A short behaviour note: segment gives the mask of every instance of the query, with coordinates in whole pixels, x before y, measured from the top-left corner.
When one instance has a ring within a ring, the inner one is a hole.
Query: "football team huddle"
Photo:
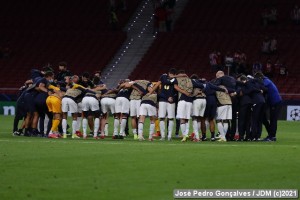
[[[277,122],[282,100],[276,87],[272,81],[259,72],[252,76],[246,76],[242,74],[236,77],[226,76],[223,71],[216,72],[216,78],[210,81],[199,77],[195,74],[189,76],[182,70],[170,69],[166,74],[162,74],[159,80],[153,83],[148,80],[121,80],[117,83],[115,88],[108,88],[101,80],[101,75],[98,71],[91,80],[88,73],[84,73],[81,77],[71,74],[62,63],[62,70],[55,76],[51,67],[45,67],[41,70],[32,69],[31,73],[31,79],[26,82],[17,101],[17,111],[14,121],[14,135],[35,136],[42,136],[50,138],[67,138],[69,134],[73,138],[85,138],[103,139],[109,136],[108,126],[113,126],[112,139],[123,139],[127,137],[128,118],[131,118],[131,132],[133,139],[143,141],[147,134],[149,141],[153,141],[155,130],[155,121],[158,120],[160,131],[160,140],[171,140],[178,135],[173,135],[175,124],[181,132],[182,142],[189,140],[196,142],[208,140],[206,133],[208,128],[211,134],[210,140],[224,142],[229,140],[248,141],[261,141],[262,125],[265,125],[268,135],[263,141],[276,141]],[[144,124],[146,116],[150,118],[149,134],[144,132]],[[69,126],[66,119],[70,116],[72,118],[70,134],[68,130]],[[113,123],[109,124],[109,115],[114,117]],[[270,111],[270,118],[267,118],[267,111]],[[215,135],[215,125],[217,125],[218,131]],[[192,134],[189,134],[191,122]],[[19,121],[23,121],[21,125],[19,129]]]

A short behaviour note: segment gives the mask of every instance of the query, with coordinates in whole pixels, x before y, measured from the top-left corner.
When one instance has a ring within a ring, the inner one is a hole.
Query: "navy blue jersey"
[[[173,102],[171,103],[175,103],[176,95],[177,97],[177,92],[174,88],[174,83],[175,79],[174,78],[170,80],[167,74],[163,74],[160,78],[161,85],[161,89],[159,94],[158,97],[159,101],[164,102],[168,102],[168,100],[171,96],[173,98]]]
[[[217,104],[216,91],[220,91],[225,92],[225,90],[224,89],[217,86],[211,83],[208,82],[203,85],[205,85],[204,92],[206,96],[207,104]]]
[[[264,83],[262,83],[255,79],[251,80],[250,79],[247,83],[247,87],[252,91],[250,95],[252,100],[252,103],[255,104],[261,103],[265,103],[265,99],[263,94],[262,94],[260,90],[266,91],[266,89],[263,84]]]
[[[128,99],[129,100],[130,95],[132,91],[131,87],[130,89],[122,89],[118,92],[117,97],[124,97]]]
[[[223,76],[219,78],[215,79],[214,84],[218,86],[221,85],[225,86],[227,89],[229,93],[231,93],[235,92],[236,85],[236,81],[233,77],[225,75],[226,76]]]

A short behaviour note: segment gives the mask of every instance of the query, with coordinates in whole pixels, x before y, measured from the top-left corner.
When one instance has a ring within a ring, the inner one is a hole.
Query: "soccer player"
[[[259,72],[254,76],[260,80],[262,80],[264,85],[267,89],[267,100],[266,102],[269,109],[270,115],[270,121],[268,121],[266,116],[264,113],[263,122],[264,124],[268,133],[268,136],[263,140],[266,141],[276,141],[277,126],[277,122],[278,118],[282,105],[282,99],[276,86],[271,80],[266,77],[260,72]]]
[[[194,88],[198,88],[202,89],[205,87],[201,83],[194,81],[187,76],[183,70],[179,71],[178,75],[174,84],[174,88],[179,92],[179,99],[177,109],[177,114],[176,118],[180,119],[180,126],[183,137],[182,142],[186,142],[187,138],[188,138],[189,126],[188,122],[191,116],[192,108],[192,104],[193,98],[191,95]]]
[[[234,93],[236,89],[236,79],[231,76],[229,76],[225,75],[223,71],[218,71],[216,74],[216,80],[214,81],[215,85],[219,86],[221,85],[225,86],[229,93],[233,95],[230,95],[230,99],[231,103],[226,107],[229,107],[231,114],[229,114],[231,119],[228,119],[222,122],[219,120],[217,123],[219,128],[220,127],[224,125],[225,125],[226,128],[224,129],[228,129],[228,137],[226,137],[230,140],[233,140],[236,130],[236,119],[237,105],[238,103],[234,94],[237,94],[235,93]],[[224,133],[227,134],[227,132]]]
[[[132,127],[132,131],[134,136],[134,139],[138,139],[137,130],[137,123],[139,115],[139,110],[140,108],[142,95],[140,90],[134,87],[133,87],[129,98],[130,100],[130,114]],[[135,86],[138,87],[143,90],[147,90],[148,86],[151,85],[151,82],[147,80],[137,80],[133,82],[132,81],[132,86]],[[134,85],[133,84],[134,82]]]
[[[144,123],[146,116],[149,116],[150,118],[149,137],[149,141],[153,141],[153,135],[155,128],[155,121],[157,113],[157,94],[155,93],[148,93],[142,97],[141,106],[139,116],[138,132],[139,138],[140,141],[144,140],[143,133]],[[148,88],[148,92],[152,92],[152,89],[149,89],[149,86]]]
[[[129,98],[132,91],[131,85],[134,83],[127,79],[125,80],[120,81],[118,89],[119,89],[119,91],[116,98],[115,107],[115,112],[116,114],[114,120],[114,128],[113,139],[124,139],[125,133],[125,129],[129,113],[130,105]],[[120,132],[119,129],[119,125],[120,127]]]
[[[94,123],[93,138],[95,139],[99,139],[98,135],[98,131],[100,127],[100,113],[99,100],[101,92],[99,90],[99,92],[95,89],[96,90],[95,92],[91,92],[90,90],[85,93],[85,95],[82,100],[83,119],[82,123],[83,129],[83,138],[86,139],[87,137],[87,130],[88,122],[87,117],[91,115],[94,119]]]
[[[160,79],[154,86],[152,90],[154,92],[157,88],[161,87],[160,91],[158,95],[159,106],[158,113],[158,117],[160,121],[159,125],[160,125],[161,140],[165,140],[165,119],[167,116],[168,120],[168,140],[171,140],[172,132],[173,132],[175,113],[175,108],[177,92],[174,88],[175,76],[177,74],[177,70],[173,68],[171,68],[168,73],[169,74],[165,74],[161,75]]]
[[[193,141],[198,142],[200,141],[199,134],[199,123],[201,123],[201,132],[204,133],[206,128],[204,114],[206,106],[206,96],[204,92],[204,88],[202,91],[200,88],[195,88],[194,87],[192,97],[193,95],[192,112],[193,131],[195,135],[195,137],[193,140]],[[191,77],[192,81],[199,81],[199,77],[195,74],[194,73]]]
[[[61,121],[62,116],[61,101],[62,98],[64,94],[64,92],[58,88],[56,88],[54,87],[48,91],[49,96],[47,97],[46,102],[49,112],[53,113],[52,114],[52,123],[48,136],[48,138],[53,138],[55,139],[60,137],[60,135],[58,131],[58,127]]]
[[[236,122],[237,102],[235,97],[234,96],[236,95],[228,95],[224,93],[220,92],[217,95],[218,100],[223,99],[224,101],[217,109],[217,117],[220,117],[219,119],[217,118],[217,123],[219,130],[220,133],[225,131],[225,135],[227,134],[228,128],[229,130],[229,135],[228,139],[232,140],[235,134],[236,128]],[[236,81],[233,77],[225,75],[223,71],[218,71],[216,74],[216,80],[213,82],[218,86],[224,86],[229,93],[236,94],[235,91],[236,85]],[[222,139],[218,141],[223,141],[224,138],[220,138]],[[227,99],[228,96],[231,99]],[[221,128],[221,132],[220,131]]]
[[[58,64],[58,68],[59,72],[56,74],[55,79],[56,82],[61,81],[65,81],[65,77],[71,77],[72,75],[72,74],[67,68],[67,63],[65,62],[61,62]]]

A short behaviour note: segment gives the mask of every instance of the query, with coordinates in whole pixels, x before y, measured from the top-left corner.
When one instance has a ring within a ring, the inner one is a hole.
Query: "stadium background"
[[[68,69],[79,75],[86,71],[91,73],[101,69],[103,81],[111,88],[121,78],[158,80],[159,76],[171,67],[185,69],[188,74],[196,73],[202,77],[209,79],[214,78],[214,73],[211,69],[209,62],[209,54],[213,51],[218,50],[224,55],[228,52],[243,51],[247,57],[247,68],[251,68],[253,63],[258,61],[264,64],[270,59],[273,63],[279,58],[287,67],[289,72],[288,76],[280,76],[276,73],[272,79],[276,84],[285,102],[279,119],[287,119],[287,106],[292,105],[300,105],[299,96],[300,86],[298,82],[300,66],[298,61],[300,26],[291,22],[291,12],[296,4],[296,0],[242,0],[223,0],[200,1],[195,0],[159,1],[164,3],[170,3],[168,9],[172,20],[171,31],[166,31],[160,20],[156,21],[154,15],[163,18],[156,7],[158,1],[152,0],[92,0],[85,2],[78,0],[58,1],[60,0],[44,1],[33,0],[29,2],[13,0],[3,2],[0,10],[2,14],[0,21],[1,26],[0,39],[1,54],[0,63],[0,72],[3,76],[0,80],[0,88],[1,114],[4,114],[3,109],[8,109],[3,104],[14,104],[18,88],[29,78],[30,69],[39,68],[50,63],[56,71],[58,62],[65,60],[68,64]],[[263,55],[260,50],[264,37],[275,35],[278,41],[278,52],[274,55]],[[262,25],[262,14],[266,9],[276,8],[278,14],[276,24]],[[116,24],[112,26],[112,9],[118,20]]]

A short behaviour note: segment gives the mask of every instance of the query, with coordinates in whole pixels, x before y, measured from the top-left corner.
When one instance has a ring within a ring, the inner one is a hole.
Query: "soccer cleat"
[[[124,139],[124,136],[123,135],[119,135],[119,138],[117,139]]]
[[[190,139],[192,142],[195,138],[195,133],[192,133],[190,137]]]
[[[65,133],[64,132],[62,138],[65,139],[67,138],[67,134]]]
[[[83,133],[82,135],[81,131],[76,131],[76,133],[75,134],[79,137],[83,137]]]
[[[138,135],[136,134],[134,134],[134,140],[138,140]]]
[[[158,140],[162,141],[165,141],[165,138],[163,137]]]
[[[240,137],[239,134],[236,133],[234,136],[234,140],[237,141],[238,141]]]
[[[88,137],[89,136],[85,135],[84,134],[83,139],[87,139]]]
[[[207,141],[207,138],[206,137],[202,137],[201,140],[203,141]]]
[[[111,138],[114,139],[119,139],[119,135],[115,135]]]
[[[152,142],[153,140],[153,138],[149,138],[148,141]]]
[[[81,138],[75,134],[72,134],[72,139],[76,139]]]
[[[215,142],[213,141],[216,141],[216,139],[217,138],[213,137],[212,136],[211,141]]]
[[[168,141],[171,141],[173,139],[170,137],[168,137]]]
[[[144,141],[145,140],[143,136],[139,137],[138,138],[139,141]]]
[[[58,139],[58,138],[57,134],[52,133],[54,134],[50,134],[49,133],[48,138],[57,139]]]
[[[156,134],[153,134],[153,137],[160,137],[161,135],[160,131],[157,131]]]
[[[100,139],[105,139],[105,135],[100,135]]]
[[[180,141],[182,142],[186,142],[188,137],[189,136],[184,136],[182,140]]]
[[[224,138],[221,138],[217,141],[220,142],[225,142],[228,141]]]
[[[196,138],[195,138],[191,141],[196,142],[200,142],[200,140]]]
[[[97,139],[96,140],[101,138],[97,136],[93,136],[93,139]]]

